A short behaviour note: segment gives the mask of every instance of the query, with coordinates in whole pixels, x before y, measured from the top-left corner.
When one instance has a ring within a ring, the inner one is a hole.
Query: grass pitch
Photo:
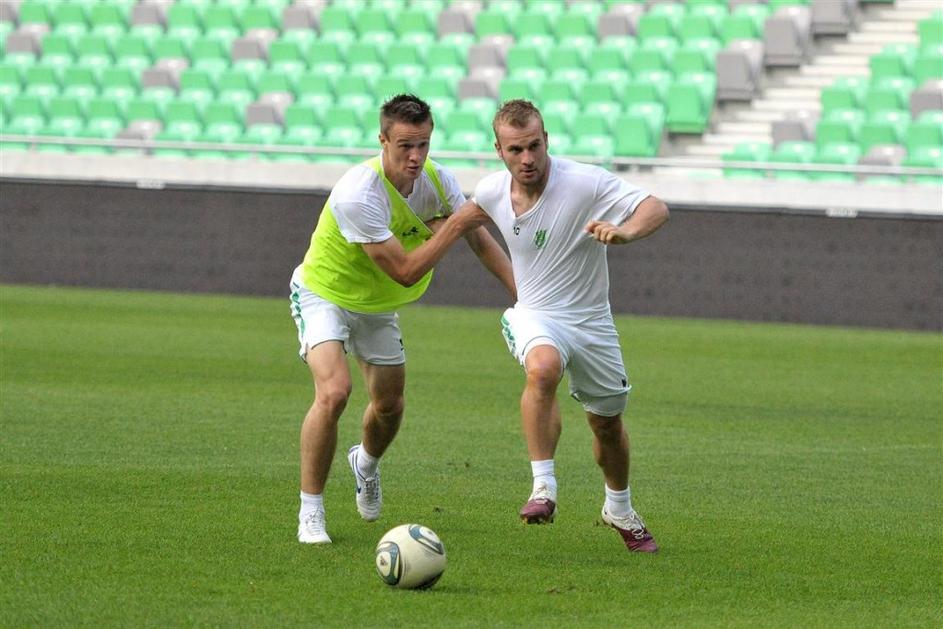
[[[400,313],[408,354],[407,412],[402,432],[384,459],[384,516],[374,524],[360,521],[344,456],[337,456],[326,495],[331,547],[305,547],[296,542],[298,428],[312,395],[308,372],[299,359],[287,300],[2,286],[0,290],[0,523],[0,626],[512,627],[715,626],[940,626],[943,579],[941,412],[943,405],[943,341],[935,334],[624,317],[617,320],[634,389],[627,417],[633,443],[632,498],[663,549],[654,557],[627,554],[615,533],[598,524],[603,482],[592,460],[590,434],[577,403],[561,398],[565,426],[557,459],[561,512],[553,526],[523,527],[515,515],[530,488],[530,473],[517,415],[522,374],[502,344],[497,311],[415,306]],[[429,592],[396,591],[383,586],[373,570],[373,546],[388,528],[412,520],[436,529],[447,547],[449,565],[441,582]],[[356,376],[354,397],[341,423],[340,451],[357,440],[364,388]]]

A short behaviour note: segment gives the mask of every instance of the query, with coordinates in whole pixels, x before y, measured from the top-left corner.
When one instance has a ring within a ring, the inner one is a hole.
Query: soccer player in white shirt
[[[669,218],[665,203],[603,169],[548,155],[547,136],[539,110],[527,100],[506,101],[494,118],[495,148],[508,169],[488,176],[478,184],[470,211],[485,213],[503,235],[510,252],[519,301],[502,316],[503,331],[510,351],[525,368],[526,382],[521,401],[522,424],[532,465],[533,491],[519,514],[525,523],[551,523],[556,515],[557,489],[553,459],[561,431],[561,416],[555,393],[565,370],[569,373],[571,395],[582,404],[594,436],[593,451],[605,479],[604,522],[618,531],[629,551],[656,552],[655,541],[631,505],[629,482],[629,441],[622,422],[629,387],[608,299],[607,245],[622,245],[652,234]]]

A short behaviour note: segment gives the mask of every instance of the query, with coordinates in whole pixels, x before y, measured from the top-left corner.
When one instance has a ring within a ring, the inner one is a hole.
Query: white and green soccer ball
[[[388,585],[399,588],[410,589],[423,589],[431,587],[438,581],[446,567],[446,554],[443,544],[435,532],[428,528],[419,524],[402,524],[388,531],[378,542],[375,552],[376,569],[381,579]]]

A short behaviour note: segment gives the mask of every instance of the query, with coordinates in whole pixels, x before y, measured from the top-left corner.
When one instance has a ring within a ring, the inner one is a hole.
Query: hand
[[[585,231],[591,235],[596,240],[606,245],[613,244],[625,244],[631,239],[621,232],[617,226],[611,223],[599,221],[592,221],[585,227]]]
[[[459,209],[448,218],[449,222],[455,225],[464,233],[486,224],[490,221],[490,218],[478,205],[471,201],[466,201]]]

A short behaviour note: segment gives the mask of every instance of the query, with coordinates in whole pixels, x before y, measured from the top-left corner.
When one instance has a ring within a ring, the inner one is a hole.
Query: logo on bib
[[[538,249],[542,248],[546,242],[547,235],[546,230],[537,230],[534,240],[535,247]]]

